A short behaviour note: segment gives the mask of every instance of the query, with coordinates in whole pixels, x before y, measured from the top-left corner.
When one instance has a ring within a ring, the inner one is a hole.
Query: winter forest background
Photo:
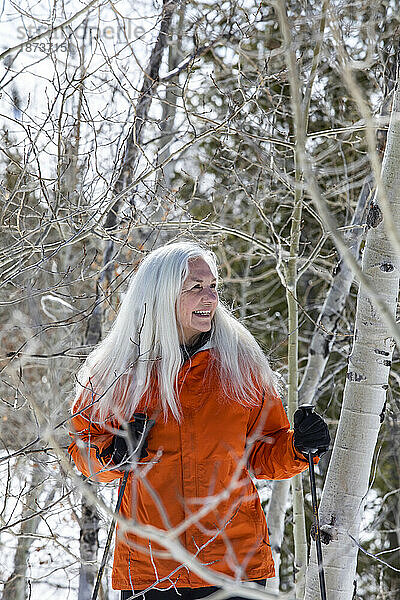
[[[323,490],[320,512],[329,600],[386,600],[400,598],[400,378],[398,346],[400,331],[396,318],[400,260],[400,94],[395,87],[399,72],[400,13],[397,0],[224,1],[217,3],[192,0],[109,0],[5,1],[1,4],[0,139],[1,232],[0,575],[2,600],[38,599],[85,600],[97,569],[116,496],[115,486],[90,484],[74,471],[67,455],[69,406],[79,365],[113,321],[131,271],[146,251],[171,239],[193,239],[209,244],[219,257],[223,282],[220,295],[263,346],[281,379],[290,419],[298,403],[312,402],[328,422],[335,445],[317,467],[318,489]],[[319,595],[311,528],[312,510],[307,474],[290,482],[259,482],[280,577],[270,583],[262,596],[317,600]],[[105,577],[99,598],[117,599]]]

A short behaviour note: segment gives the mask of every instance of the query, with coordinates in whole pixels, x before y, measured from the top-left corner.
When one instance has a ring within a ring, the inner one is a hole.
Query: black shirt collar
[[[208,342],[211,337],[212,330],[205,332],[201,333],[194,344],[190,345],[180,345],[180,348],[183,361],[184,362],[190,358]]]

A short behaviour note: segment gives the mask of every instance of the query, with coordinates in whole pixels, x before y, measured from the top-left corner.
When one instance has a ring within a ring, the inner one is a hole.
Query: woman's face
[[[183,284],[177,307],[178,331],[181,343],[190,344],[194,342],[200,333],[209,331],[211,328],[211,324],[218,302],[218,294],[216,288],[216,279],[209,266],[204,259],[200,257],[188,260],[188,275]]]

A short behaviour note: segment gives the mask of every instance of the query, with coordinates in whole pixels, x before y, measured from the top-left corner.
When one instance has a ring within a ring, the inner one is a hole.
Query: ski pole
[[[323,566],[323,562],[321,541],[319,521],[317,498],[316,490],[314,466],[313,458],[316,454],[317,450],[316,448],[307,448],[301,451],[308,455],[310,483],[313,511],[314,516],[315,534],[316,549],[318,566],[319,579],[321,596],[321,600],[327,600],[325,578]],[[305,416],[312,413],[314,409],[313,405],[306,405],[305,404],[298,407],[305,412]]]
[[[93,592],[91,600],[96,600],[107,559],[116,523],[116,519],[117,518],[113,517],[108,533],[106,544],[105,546],[101,563],[97,576],[96,583]],[[118,513],[121,505],[123,496],[128,479],[129,471],[125,471],[122,480],[115,509],[115,513]]]

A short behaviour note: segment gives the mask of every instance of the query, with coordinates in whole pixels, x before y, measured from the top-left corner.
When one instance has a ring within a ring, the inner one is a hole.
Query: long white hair
[[[130,419],[140,403],[150,392],[155,379],[157,383],[157,394],[166,420],[169,412],[179,421],[181,417],[180,403],[177,393],[177,381],[179,370],[182,365],[176,309],[183,283],[189,272],[188,260],[200,257],[206,261],[214,276],[218,279],[216,257],[211,251],[191,242],[180,242],[165,245],[149,253],[141,262],[133,275],[111,330],[89,355],[78,373],[74,409],[82,408],[81,398],[86,394],[87,400],[84,405],[97,398],[93,403],[92,414],[102,422],[114,416]],[[227,398],[245,405],[255,405],[255,385],[274,390],[275,380],[267,359],[253,336],[219,300],[213,319],[210,342],[212,356],[218,368],[223,393]]]

